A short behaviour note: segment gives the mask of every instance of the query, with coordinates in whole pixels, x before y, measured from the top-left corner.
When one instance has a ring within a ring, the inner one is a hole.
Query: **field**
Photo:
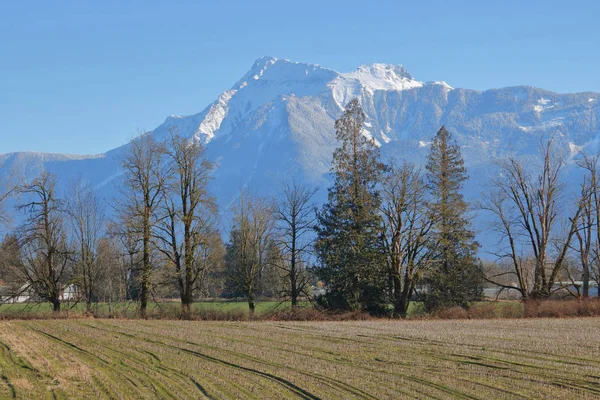
[[[42,399],[47,398],[160,398],[164,399],[227,398],[371,399],[380,398],[511,398],[591,398],[600,396],[600,318],[580,318],[576,319],[549,319],[433,321],[289,322],[222,322],[111,320],[89,319],[12,321],[0,321],[0,398]]]

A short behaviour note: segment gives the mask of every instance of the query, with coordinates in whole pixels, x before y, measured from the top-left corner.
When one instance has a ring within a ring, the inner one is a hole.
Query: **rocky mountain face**
[[[171,128],[183,135],[206,145],[208,156],[217,164],[212,185],[226,221],[228,208],[235,199],[240,187],[248,186],[262,195],[276,195],[281,182],[292,177],[321,188],[319,200],[325,199],[331,155],[336,146],[334,122],[341,114],[344,106],[351,98],[358,97],[367,115],[364,134],[373,138],[380,146],[383,157],[423,163],[432,137],[443,124],[452,132],[460,145],[471,178],[465,186],[466,197],[476,200],[496,173],[495,162],[511,154],[534,159],[542,140],[553,137],[566,155],[597,152],[599,148],[600,120],[600,93],[560,94],[528,86],[522,86],[482,91],[454,88],[444,82],[421,82],[416,80],[401,66],[378,64],[363,66],[350,73],[341,73],[316,65],[264,57],[257,60],[247,74],[200,113],[188,116],[171,116],[151,133],[158,138],[165,138]],[[0,154],[0,175],[20,173],[24,178],[30,178],[45,169],[57,172],[63,185],[78,177],[89,180],[105,198],[117,196],[120,159],[127,145],[96,156],[74,156],[32,153]],[[477,216],[474,223],[479,230],[484,230],[485,217]]]

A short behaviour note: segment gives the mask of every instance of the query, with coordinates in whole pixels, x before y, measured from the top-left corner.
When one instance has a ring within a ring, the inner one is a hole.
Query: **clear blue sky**
[[[402,64],[419,80],[444,80],[455,87],[482,89],[527,84],[559,92],[600,91],[600,1],[370,1],[205,1],[20,1],[2,2],[0,17],[0,153],[24,150],[91,154],[103,152],[126,142],[139,130],[152,130],[171,114],[192,114],[200,111],[241,77],[258,57],[266,55],[319,64],[342,72],[354,70],[358,65],[376,62]]]

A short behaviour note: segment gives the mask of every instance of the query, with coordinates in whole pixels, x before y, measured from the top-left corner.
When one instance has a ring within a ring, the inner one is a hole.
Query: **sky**
[[[81,154],[98,154],[124,144],[139,132],[155,129],[169,114],[186,115],[200,112],[246,73],[257,58],[265,55],[317,64],[343,72],[351,71],[360,65],[378,62],[404,65],[414,78],[421,81],[444,80],[453,86],[480,90],[517,85],[530,85],[558,92],[600,91],[600,1],[511,1],[332,1],[322,0],[284,1],[135,1],[24,1],[2,2],[0,17],[0,152],[33,151]]]

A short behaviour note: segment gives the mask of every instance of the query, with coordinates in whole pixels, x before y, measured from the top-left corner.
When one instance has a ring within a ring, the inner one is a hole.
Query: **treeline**
[[[90,312],[95,302],[138,301],[141,316],[146,316],[148,303],[158,298],[179,297],[184,315],[192,312],[192,302],[202,297],[244,297],[253,313],[257,297],[279,297],[296,307],[302,298],[313,298],[311,288],[324,287],[324,294],[315,298],[318,306],[336,310],[363,310],[372,314],[405,317],[411,300],[418,295],[428,311],[458,306],[465,308],[482,297],[485,284],[518,291],[523,299],[542,299],[565,287],[576,295],[588,296],[591,281],[597,280],[600,261],[600,195],[598,177],[598,157],[581,157],[579,163],[587,172],[576,200],[569,209],[562,181],[567,159],[556,152],[550,140],[543,148],[540,168],[527,168],[515,157],[501,163],[501,173],[480,204],[469,204],[460,192],[468,176],[460,150],[449,131],[442,127],[433,139],[424,169],[408,163],[382,163],[377,145],[364,132],[365,115],[355,98],[334,125],[339,146],[334,152],[331,168],[333,183],[328,189],[328,201],[319,209],[312,203],[316,190],[293,181],[284,183],[276,199],[261,197],[247,189],[241,189],[231,209],[232,220],[227,242],[223,243],[216,203],[208,189],[214,165],[205,158],[203,145],[171,131],[168,139],[160,142],[147,133],[131,143],[123,160],[120,196],[110,204],[101,201],[87,182],[74,182],[65,194],[57,193],[57,177],[47,172],[27,184],[6,186],[0,205],[10,196],[18,196],[17,207],[25,221],[0,244],[0,277],[4,283],[3,302],[22,296],[49,302],[59,312],[65,289],[73,283]],[[495,215],[494,228],[501,238],[494,263],[481,261],[470,218],[475,208]],[[576,283],[582,275],[582,293]]]
[[[539,160],[528,164],[513,156],[499,163],[499,176],[490,184],[491,188],[483,197],[480,208],[495,217],[491,228],[501,239],[492,253],[497,261],[486,270],[487,280],[503,289],[517,291],[523,300],[548,298],[558,291],[566,292],[578,298],[589,297],[592,282],[597,287],[600,280],[600,194],[599,167],[600,155],[579,154],[574,158],[561,152],[554,144],[554,138],[540,144]],[[573,175],[567,178],[568,161],[577,165],[582,176],[578,192],[569,193],[564,180],[573,179]]]
[[[82,181],[75,182],[62,194],[57,192],[57,177],[47,171],[24,185],[12,185],[0,202],[5,205],[9,195],[17,197],[17,210],[23,214],[24,222],[0,243],[0,276],[3,286],[0,293],[1,302],[32,300],[50,302],[55,311],[60,311],[62,302],[73,294],[68,287],[77,287],[77,297],[84,301],[91,313],[96,302],[111,303],[133,300],[138,302],[140,315],[145,316],[150,302],[179,296],[183,315],[190,314],[193,301],[205,297],[243,297],[247,299],[250,311],[254,313],[256,297],[266,297],[292,301],[294,308],[301,298],[310,297],[310,288],[317,280],[308,268],[313,246],[314,208],[311,200],[315,192],[292,181],[283,185],[281,201],[260,197],[248,190],[241,190],[232,208],[232,226],[227,243],[223,243],[216,204],[208,189],[214,165],[205,158],[203,146],[180,136],[173,129],[167,141],[158,141],[147,133],[131,142],[123,159],[120,195],[111,204],[101,201],[90,185]]]

